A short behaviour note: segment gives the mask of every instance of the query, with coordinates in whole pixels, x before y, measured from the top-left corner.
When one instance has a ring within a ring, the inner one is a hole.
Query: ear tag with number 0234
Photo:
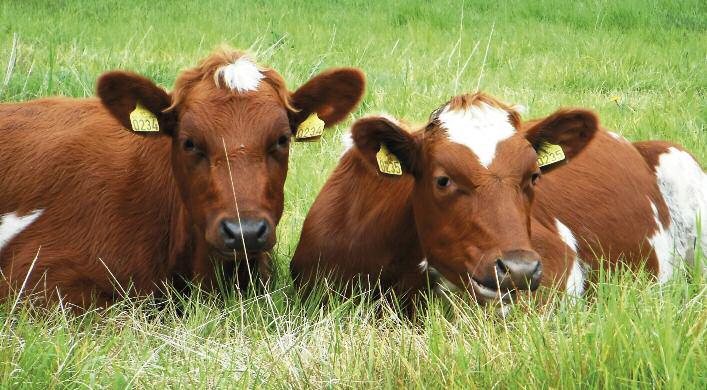
[[[320,137],[323,133],[325,125],[325,122],[319,118],[316,112],[314,112],[298,126],[297,131],[295,137],[299,140],[306,140],[318,137]]]
[[[158,121],[156,117],[153,113],[148,110],[138,102],[135,109],[130,113],[130,119],[133,131],[138,132],[159,132],[159,126]]]
[[[380,150],[377,152],[376,157],[378,164],[379,170],[383,173],[394,175],[402,175],[402,171],[401,164],[397,157],[391,153],[389,151],[385,145],[381,144]]]
[[[564,153],[562,149],[559,145],[544,142],[537,151],[537,161],[538,167],[541,167],[556,163],[565,159]]]

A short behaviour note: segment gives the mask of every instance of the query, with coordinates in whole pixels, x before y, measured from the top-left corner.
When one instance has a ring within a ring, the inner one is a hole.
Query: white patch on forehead
[[[0,251],[14,238],[18,235],[36,220],[43,213],[43,209],[38,209],[24,216],[18,216],[15,212],[3,215],[0,221]]]
[[[478,105],[474,105],[466,109],[452,110],[448,107],[438,116],[443,127],[447,130],[450,140],[468,147],[476,155],[483,166],[488,168],[495,156],[497,145],[515,134],[516,130],[509,120],[509,113],[502,109],[494,107],[482,102]]]
[[[583,295],[585,287],[585,271],[586,265],[582,262],[578,256],[574,257],[571,267],[567,270],[566,293],[572,298],[577,298]],[[577,254],[579,249],[576,238],[572,232],[567,226],[557,219],[554,220],[560,237],[565,244]]]
[[[253,91],[257,90],[264,76],[256,64],[246,56],[239,58],[233,63],[220,67],[216,73],[215,77],[216,85],[220,86],[219,80],[222,79],[226,86],[233,91],[240,92]]]
[[[657,166],[655,167],[657,184],[670,213],[670,223],[667,229],[660,223],[655,205],[651,203],[656,221],[657,230],[650,242],[659,261],[659,282],[665,282],[672,276],[677,257],[683,259],[689,264],[694,266],[696,245],[701,245],[703,250],[707,248],[707,177],[700,166],[689,154],[671,146],[667,152],[660,155]],[[701,236],[698,238],[698,219],[702,225]]]

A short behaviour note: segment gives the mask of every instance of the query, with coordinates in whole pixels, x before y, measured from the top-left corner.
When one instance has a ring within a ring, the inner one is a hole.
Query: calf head
[[[541,175],[537,152],[545,142],[561,146],[567,161],[577,155],[592,138],[598,127],[596,115],[586,110],[561,110],[522,129],[519,114],[512,108],[486,95],[478,93],[456,97],[432,113],[429,123],[422,130],[411,133],[393,121],[382,117],[363,118],[353,125],[352,135],[357,148],[371,164],[376,164],[376,156],[382,144],[399,160],[404,174],[413,175],[415,182],[412,201],[419,239],[428,264],[457,286],[472,290],[479,301],[489,301],[514,290],[532,290],[538,286],[542,272],[540,256],[531,247],[530,218],[535,186]]]
[[[157,132],[134,132],[137,142],[141,142],[138,137],[170,137],[172,170],[182,199],[194,225],[212,249],[223,254],[239,251],[258,252],[270,249],[275,244],[275,228],[283,212],[283,191],[287,172],[290,141],[298,126],[314,112],[328,127],[342,120],[356,107],[364,91],[364,76],[359,70],[350,68],[333,69],[317,75],[291,94],[286,88],[283,78],[273,70],[259,66],[244,54],[236,51],[221,50],[204,59],[197,67],[183,71],[176,80],[174,89],[170,94],[148,79],[136,74],[119,71],[104,74],[98,79],[97,92],[103,104],[126,129],[134,129],[131,114],[139,105],[156,117],[159,127]]]

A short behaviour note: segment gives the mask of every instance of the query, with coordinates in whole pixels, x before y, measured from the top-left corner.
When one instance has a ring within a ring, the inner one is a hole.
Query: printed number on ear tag
[[[544,142],[537,151],[537,161],[538,167],[541,167],[556,163],[565,159],[564,153],[562,149],[559,145]]]
[[[402,175],[402,170],[400,162],[395,155],[391,154],[385,145],[381,144],[380,150],[377,152],[376,157],[378,164],[379,170],[383,173],[394,175]]]
[[[158,121],[155,115],[144,107],[139,103],[136,103],[136,107],[130,114],[130,118],[132,130],[136,132],[159,132],[159,126]]]
[[[297,131],[295,136],[297,140],[308,140],[313,138],[320,137],[323,133],[325,125],[325,122],[319,118],[316,112],[314,112],[304,121],[298,126]]]

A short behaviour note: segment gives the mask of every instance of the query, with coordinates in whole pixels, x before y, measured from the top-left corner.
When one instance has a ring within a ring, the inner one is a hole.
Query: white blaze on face
[[[701,245],[703,249],[707,249],[707,177],[698,163],[687,152],[671,147],[659,157],[658,164],[655,168],[657,183],[670,213],[670,223],[666,228],[660,222],[655,204],[651,203],[656,222],[657,230],[650,240],[659,263],[658,281],[662,283],[670,279],[678,259],[685,260],[689,265],[694,265],[694,260],[696,245]],[[701,236],[697,237],[698,229],[698,219],[702,225]]]
[[[515,134],[516,130],[509,120],[509,113],[501,108],[494,107],[482,102],[465,109],[452,109],[448,107],[438,116],[442,125],[447,131],[451,141],[466,146],[476,155],[483,166],[488,168],[495,156],[497,145]]]
[[[23,216],[18,216],[15,212],[3,215],[0,219],[0,251],[14,238],[18,235],[36,220],[44,212],[41,208]]]
[[[246,56],[238,58],[235,62],[219,68],[215,75],[215,80],[218,87],[220,78],[224,82],[227,87],[233,91],[239,92],[253,91],[257,90],[264,76],[256,64]]]
[[[572,265],[568,270],[566,289],[567,294],[574,297],[579,297],[583,295],[584,291],[585,279],[584,270],[585,266],[581,261],[577,255],[572,261]],[[555,224],[561,239],[576,255],[578,252],[578,247],[576,239],[570,229],[560,221],[555,218]]]

